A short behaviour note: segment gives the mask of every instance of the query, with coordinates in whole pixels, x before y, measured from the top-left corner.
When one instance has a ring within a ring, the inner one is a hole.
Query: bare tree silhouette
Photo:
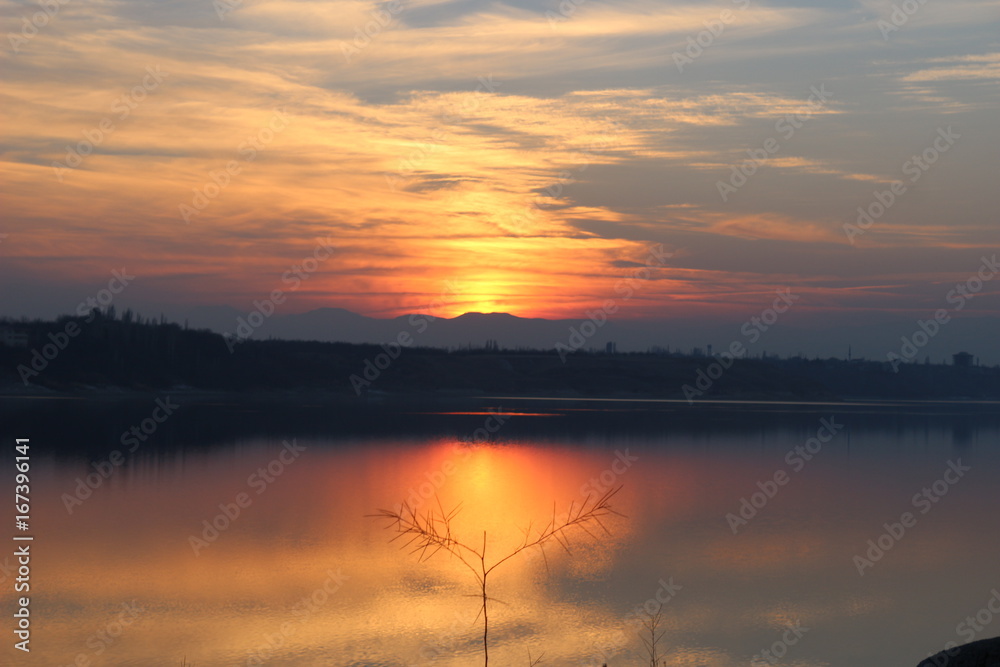
[[[642,641],[648,655],[650,667],[660,667],[660,661],[658,649],[659,641],[666,632],[659,627],[662,621],[662,603],[655,615],[648,616],[643,622],[643,626],[649,635],[648,639],[645,635],[639,635]],[[667,663],[664,659],[664,665]]]
[[[489,576],[501,565],[527,550],[537,547],[541,551],[548,571],[548,563],[544,548],[546,542],[555,541],[569,554],[569,531],[578,528],[596,540],[596,536],[588,528],[597,525],[607,534],[611,535],[601,519],[613,514],[623,516],[611,507],[611,499],[623,488],[619,486],[594,499],[589,498],[578,506],[573,502],[564,516],[557,516],[554,504],[551,520],[534,534],[530,525],[525,529],[523,542],[514,549],[491,563],[487,559],[487,534],[483,531],[482,546],[474,546],[457,538],[453,533],[451,523],[460,510],[460,505],[446,513],[438,499],[437,508],[421,513],[405,502],[396,510],[380,509],[370,517],[389,519],[386,529],[394,529],[397,534],[392,541],[402,538],[407,540],[403,547],[412,546],[411,553],[418,554],[418,561],[423,562],[442,550],[456,558],[473,574],[477,582],[481,604],[476,620],[483,618],[483,639],[484,665],[488,665],[489,653],[488,644],[489,626],[488,603],[495,600],[488,596]]]

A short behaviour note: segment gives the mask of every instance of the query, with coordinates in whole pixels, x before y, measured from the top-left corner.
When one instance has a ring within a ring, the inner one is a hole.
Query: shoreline
[[[311,401],[324,400],[353,405],[466,402],[471,401],[499,401],[664,404],[689,406],[754,405],[836,406],[843,407],[929,405],[1000,405],[1000,398],[976,398],[959,396],[924,398],[910,398],[874,395],[868,396],[829,396],[799,397],[787,394],[764,394],[757,392],[699,399],[691,401],[677,395],[661,396],[639,393],[610,393],[603,395],[584,395],[574,392],[538,394],[490,394],[479,391],[439,390],[431,392],[411,391],[371,391],[361,396],[318,388],[230,390],[183,387],[158,388],[100,387],[79,387],[60,390],[36,386],[28,387],[8,384],[0,386],[0,401],[26,399],[118,401],[127,402],[168,395],[196,403],[224,399],[240,402],[261,402],[276,403],[291,402],[306,398]]]

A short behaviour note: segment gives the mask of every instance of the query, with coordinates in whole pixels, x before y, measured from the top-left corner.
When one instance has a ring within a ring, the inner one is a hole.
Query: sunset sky
[[[772,303],[775,288],[789,287],[803,298],[795,307],[818,322],[844,317],[862,323],[892,314],[904,322],[927,318],[1000,247],[996,193],[1000,144],[1000,0],[873,0],[663,2],[404,0],[400,2],[235,0],[52,0],[47,10],[37,3],[3,1],[2,97],[3,109],[0,315],[50,316],[72,312],[123,267],[136,277],[115,303],[149,313],[212,305],[248,310],[325,239],[335,248],[282,307],[287,314],[335,306],[380,318],[416,311],[457,285],[445,315],[476,311],[571,319],[615,296],[615,282],[641,266],[656,243],[672,254],[616,316],[627,319],[713,318],[738,324]],[[958,316],[982,318],[994,333],[1000,317],[1000,280],[988,281]],[[844,230],[899,180],[894,203],[861,234]],[[749,161],[748,150],[766,156],[739,188],[732,169]]]

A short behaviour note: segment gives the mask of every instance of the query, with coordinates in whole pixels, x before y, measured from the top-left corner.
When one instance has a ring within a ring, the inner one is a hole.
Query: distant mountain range
[[[567,346],[604,349],[607,343],[613,341],[630,349],[647,349],[657,337],[662,339],[661,346],[665,347],[670,343],[661,323],[609,320],[599,326],[587,319],[567,320],[552,320],[519,317],[505,313],[468,313],[452,318],[437,318],[424,314],[415,314],[386,319],[372,318],[339,308],[322,308],[299,314],[275,314],[265,318],[261,314],[245,313],[228,307],[216,308],[203,307],[192,311],[188,319],[190,326],[257,340],[264,340],[270,337],[288,340],[312,340],[326,342],[369,343],[386,343],[409,337],[410,345],[442,348],[481,347],[491,339],[504,348],[554,349],[559,342]],[[582,341],[582,346],[572,344]]]
[[[524,318],[505,313],[468,313],[452,318],[435,318],[421,313],[385,319],[369,317],[341,308],[322,308],[302,313],[275,312],[267,317],[257,311],[247,313],[228,306],[202,306],[172,314],[174,321],[188,322],[189,326],[253,340],[275,339],[378,344],[411,339],[411,346],[451,349],[483,346],[494,340],[500,349],[554,349],[560,344],[576,349],[604,350],[608,342],[614,342],[620,352],[645,351],[655,348],[691,353],[695,348],[722,353],[735,342],[745,343],[748,356],[768,355],[847,358],[851,348],[855,357],[886,361],[886,353],[901,349],[901,336],[912,335],[917,328],[916,319],[893,313],[869,313],[863,320],[845,317],[837,312],[793,312],[759,335],[747,336],[746,323],[717,317],[661,320],[641,320],[610,316],[603,324],[592,322],[584,312],[579,319]],[[982,364],[997,364],[996,346],[985,342],[997,325],[996,318],[956,318],[912,359],[919,362],[928,356],[933,363],[950,362],[952,355],[963,350],[972,353]]]

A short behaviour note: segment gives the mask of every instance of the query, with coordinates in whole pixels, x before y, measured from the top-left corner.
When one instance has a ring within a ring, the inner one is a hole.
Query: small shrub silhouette
[[[421,513],[405,502],[396,510],[379,509],[372,517],[390,520],[385,529],[393,529],[397,534],[392,540],[407,539],[403,547],[412,546],[411,553],[418,554],[418,561],[422,562],[440,551],[446,552],[463,564],[475,577],[481,604],[476,620],[482,617],[484,666],[488,666],[489,654],[488,642],[489,630],[488,602],[493,601],[488,594],[489,576],[501,565],[529,549],[539,548],[549,569],[544,546],[553,540],[569,553],[569,531],[578,528],[596,540],[596,536],[588,529],[597,525],[607,534],[611,534],[601,520],[610,515],[622,516],[611,507],[611,499],[623,488],[619,485],[593,500],[589,498],[578,506],[573,502],[564,517],[557,517],[554,506],[551,520],[534,534],[529,524],[521,544],[495,561],[487,562],[487,536],[484,530],[481,546],[473,546],[468,542],[458,539],[452,531],[452,522],[460,509],[460,505],[448,512],[437,501],[437,508]]]

